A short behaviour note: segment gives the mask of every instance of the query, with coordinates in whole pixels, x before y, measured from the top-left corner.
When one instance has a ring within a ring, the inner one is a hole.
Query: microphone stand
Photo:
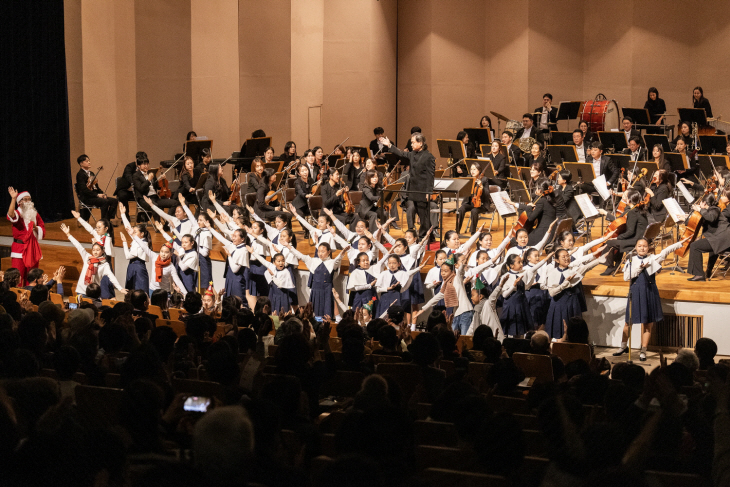
[[[632,328],[633,327],[632,306],[632,288],[633,280],[630,280],[629,290],[627,296],[628,303],[627,301],[629,319],[628,322],[628,340],[627,344],[628,348],[628,357],[627,364],[633,364],[631,357]],[[629,269],[629,274],[631,277],[632,273],[633,255],[636,251],[634,248],[629,254],[627,262]]]

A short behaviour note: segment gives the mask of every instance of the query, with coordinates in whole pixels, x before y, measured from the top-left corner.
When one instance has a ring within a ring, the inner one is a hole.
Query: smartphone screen
[[[322,323],[323,321],[323,317],[315,316],[315,321],[318,321],[316,322]]]
[[[183,407],[184,411],[191,412],[198,412],[203,413],[207,412],[207,409],[210,404],[211,399],[207,397],[197,396],[190,396],[186,398]]]
[[[78,304],[76,303],[69,302],[68,305],[68,309],[69,309],[73,310],[78,308]]]

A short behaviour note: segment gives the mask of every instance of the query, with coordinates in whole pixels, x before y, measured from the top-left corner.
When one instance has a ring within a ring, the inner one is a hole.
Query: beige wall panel
[[[157,167],[161,160],[169,159],[181,151],[186,133],[192,128],[191,47],[191,11],[190,0],[135,0],[135,8],[137,121],[137,139],[139,150],[147,151],[152,167]]]
[[[297,144],[299,155],[310,146],[321,145],[322,140],[309,140],[309,108],[323,105],[323,91],[324,47],[323,43],[324,29],[324,0],[292,0],[291,7],[291,137]]]
[[[369,65],[370,69],[368,78],[369,90],[366,94],[368,98],[369,110],[364,116],[367,118],[365,139],[369,141],[373,138],[372,129],[378,126],[383,127],[387,136],[392,137],[396,136],[397,56],[397,0],[380,0],[375,2],[368,1],[371,14],[371,23],[365,31],[369,31],[371,45],[369,55]]]
[[[237,105],[239,121],[237,151],[254,130],[262,129],[270,136],[277,155],[282,153],[286,141],[290,140],[291,130],[292,91],[291,76],[292,72],[290,63],[292,46],[291,25],[291,0],[271,0],[264,2],[253,0],[239,0],[238,5],[238,55],[239,97]]]
[[[68,100],[70,144],[70,158],[69,162],[73,176],[78,169],[76,157],[84,152],[84,123],[83,100],[83,65],[81,27],[81,0],[64,0],[64,25]]]
[[[192,129],[201,135],[205,135],[214,140],[213,154],[215,158],[225,158],[240,148],[239,138],[239,73],[238,40],[239,23],[238,18],[238,0],[191,0],[191,49],[192,101]]]

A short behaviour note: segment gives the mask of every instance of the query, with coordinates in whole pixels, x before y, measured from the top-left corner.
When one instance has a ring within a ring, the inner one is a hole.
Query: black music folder
[[[642,137],[644,138],[645,146],[651,155],[652,148],[656,145],[660,145],[663,149],[665,153],[671,151],[669,140],[667,136],[663,134],[646,134]]]
[[[265,153],[266,148],[270,147],[272,143],[272,137],[263,137],[257,138],[247,139],[244,144],[245,152],[240,156],[247,158],[253,158],[258,156],[263,157]]]
[[[572,145],[548,145],[547,148],[552,160],[554,164],[559,164],[565,162],[578,162],[578,158],[577,154],[576,147]]]
[[[725,154],[727,149],[728,140],[726,135],[699,135],[700,143],[700,153],[705,154]]]
[[[581,102],[579,101],[560,101],[558,108],[557,120],[572,120],[577,118],[579,114]]]
[[[704,108],[677,108],[680,119],[680,122],[697,123],[699,127],[708,125],[706,113]]]

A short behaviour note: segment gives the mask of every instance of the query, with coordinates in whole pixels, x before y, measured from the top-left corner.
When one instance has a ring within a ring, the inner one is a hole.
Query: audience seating
[[[659,471],[646,471],[646,475],[649,485],[653,485],[659,487],[705,487],[710,485],[704,478],[698,475],[682,473]]]
[[[449,486],[470,487],[508,487],[509,483],[506,478],[499,476],[446,469],[434,468],[427,468],[422,475],[424,480],[428,481],[433,486]]]
[[[585,344],[562,342],[556,342],[552,344],[552,353],[557,356],[566,364],[567,364],[576,360],[583,360],[590,365],[591,359],[591,353],[589,345]]]
[[[488,391],[489,387],[486,381],[487,376],[492,365],[487,363],[473,362],[468,363],[467,375],[467,379],[480,393],[484,393]]]
[[[471,450],[464,450],[457,448],[419,444],[416,447],[416,466],[419,471],[425,470],[429,468],[447,468],[462,471],[467,471],[474,470],[473,466],[476,462],[476,454]]]
[[[85,418],[90,424],[101,427],[105,427],[118,424],[119,420],[120,405],[124,394],[123,390],[114,388],[80,385],[75,388],[75,395],[77,407],[81,417]]]
[[[102,306],[106,306],[113,307],[120,301],[118,301],[114,299],[102,299]]]
[[[160,307],[155,305],[149,305],[147,311],[147,312],[156,316],[160,319],[163,319],[163,315],[162,311]]]
[[[416,444],[421,445],[426,445],[448,447],[456,447],[458,443],[458,435],[453,423],[418,420],[414,422],[414,432]]]
[[[177,379],[172,379],[172,387],[175,393],[183,393],[196,396],[212,397],[216,397],[220,399],[224,399],[224,393],[223,386],[217,383],[203,380]]]
[[[331,379],[324,384],[321,393],[325,396],[331,395],[345,397],[353,397],[358,393],[365,378],[364,373],[353,371],[337,371]]]
[[[524,439],[525,449],[525,455],[548,458],[549,448],[547,441],[540,431],[524,429],[522,431]]]
[[[50,299],[52,303],[59,305],[64,306],[63,296],[54,292],[52,292],[48,295],[50,295]]]
[[[181,314],[185,313],[185,311],[181,309],[175,308],[168,308],[168,312],[171,320],[181,321],[180,318],[181,318]]]
[[[186,335],[185,324],[181,321],[161,319],[161,318],[156,320],[156,326],[167,326],[171,327],[178,337]]]
[[[506,411],[512,412],[514,414],[524,414],[528,415],[532,413],[525,399],[513,397],[496,395],[487,396],[487,401],[495,412]]]
[[[546,355],[531,354],[518,352],[512,353],[512,358],[516,366],[522,370],[526,377],[535,377],[535,382],[553,382],[554,380],[552,365],[552,361],[550,357]]]
[[[402,363],[403,361],[401,357],[396,355],[385,355],[374,353],[367,356],[369,361],[376,365],[383,363]]]
[[[393,379],[399,386],[401,390],[404,404],[408,404],[410,398],[422,381],[422,373],[418,365],[407,363],[379,363],[376,367],[376,373]]]

